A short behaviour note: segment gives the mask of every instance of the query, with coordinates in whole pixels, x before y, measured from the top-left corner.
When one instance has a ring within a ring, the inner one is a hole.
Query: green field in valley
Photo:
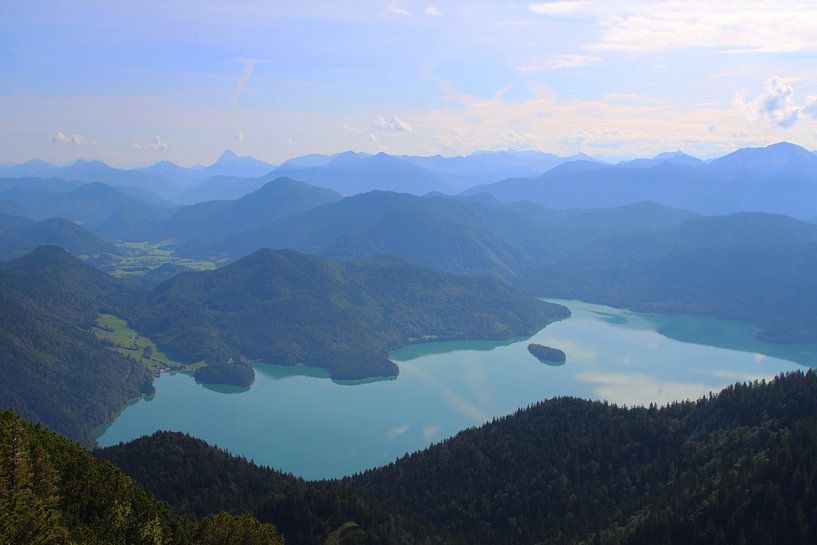
[[[93,329],[94,336],[110,343],[111,348],[124,355],[135,359],[156,373],[166,370],[194,370],[205,365],[203,361],[188,365],[172,359],[158,349],[152,340],[139,334],[129,326],[125,320],[110,314],[99,314]]]
[[[167,241],[160,242],[124,242],[117,245],[123,252],[123,257],[117,262],[112,274],[117,277],[136,276],[143,276],[147,271],[159,268],[164,265],[173,265],[183,267],[191,270],[202,271],[212,270],[217,267],[217,263],[210,260],[201,260],[176,257],[173,250],[167,247]]]

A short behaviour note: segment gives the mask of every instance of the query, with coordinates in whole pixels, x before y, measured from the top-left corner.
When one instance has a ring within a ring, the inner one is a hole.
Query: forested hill
[[[0,266],[0,408],[12,407],[27,419],[44,423],[57,432],[88,445],[93,444],[92,429],[108,420],[131,398],[152,391],[151,373],[136,361],[125,357],[101,344],[90,331],[90,326],[100,312],[122,313],[131,298],[129,291],[116,279],[87,265],[57,247],[42,247],[19,259]]]
[[[767,383],[739,384],[708,398],[656,408],[624,408],[566,397],[542,402],[403,458],[390,465],[339,481],[304,482],[226,454],[184,435],[163,433],[99,451],[159,497],[168,500],[179,512],[199,515],[224,509],[252,510],[260,519],[278,524],[290,544],[317,543],[339,523],[355,522],[359,527],[345,544],[453,544],[668,545],[741,544],[750,545],[809,544],[817,542],[817,372],[792,373]]]
[[[134,323],[137,330],[153,339],[163,350],[183,361],[207,360],[211,362],[240,358],[290,365],[302,363],[327,368],[334,379],[357,379],[397,375],[397,366],[387,358],[389,351],[422,339],[502,339],[531,335],[552,321],[568,316],[566,308],[538,301],[492,279],[462,277],[431,271],[387,256],[354,263],[338,264],[324,259],[286,250],[262,250],[213,272],[182,273],[149,292],[137,310]]]
[[[67,543],[87,545],[225,545],[229,544],[254,545],[283,545],[283,541],[273,525],[260,523],[250,515],[235,516],[219,513],[196,522],[172,514],[167,505],[156,500],[110,463],[94,458],[75,443],[23,420],[8,411],[0,412],[0,543],[26,545],[63,545]]]

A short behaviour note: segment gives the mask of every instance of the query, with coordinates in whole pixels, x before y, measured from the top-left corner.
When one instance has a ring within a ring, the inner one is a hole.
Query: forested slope
[[[283,545],[283,541],[273,525],[261,523],[249,515],[235,516],[218,513],[194,523],[185,518],[173,515],[167,505],[156,500],[110,463],[94,458],[78,445],[51,432],[22,420],[9,411],[0,412],[0,543],[27,545],[63,545],[67,543],[89,545]]]

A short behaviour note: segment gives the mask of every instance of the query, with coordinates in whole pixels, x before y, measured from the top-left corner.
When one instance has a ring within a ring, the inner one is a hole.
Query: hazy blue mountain
[[[427,157],[413,156],[400,156],[400,158],[432,171],[439,175],[452,188],[459,190],[480,184],[489,183],[511,177],[526,177],[537,176],[565,162],[592,159],[583,154],[566,157],[535,151],[507,151],[487,151],[477,152],[467,156],[446,157],[439,155]]]
[[[4,261],[18,257],[28,253],[40,246],[54,245],[61,248],[76,256],[103,256],[107,254],[116,254],[117,250],[113,245],[78,225],[66,220],[57,218],[44,220],[37,222],[30,219],[0,214],[0,261]]]
[[[540,259],[566,251],[601,237],[647,229],[663,229],[696,215],[649,203],[611,210],[554,210],[529,203],[487,206],[457,198],[445,197],[417,197],[412,195],[376,191],[343,199],[279,221],[270,222],[221,240],[193,239],[177,247],[178,251],[187,255],[209,255],[237,258],[264,247],[293,249],[340,259],[351,259],[383,253],[389,253],[411,262],[443,271],[511,278],[536,264]]]
[[[286,178],[278,178],[265,184],[260,188],[236,200],[221,200],[204,202],[180,208],[177,212],[156,226],[149,226],[151,235],[146,238],[184,240],[194,236],[212,240],[245,230],[341,199],[341,195],[332,190],[311,186],[307,184]]]
[[[76,181],[70,181],[58,178],[19,177],[21,178],[0,178],[0,192],[16,189],[35,191],[51,191],[56,192],[69,191],[75,189],[84,184],[84,182]]]
[[[817,211],[817,157],[806,150],[792,144],[781,143],[763,148],[748,148],[735,152],[704,165],[690,166],[686,164],[663,162],[655,166],[635,169],[626,165],[609,166],[564,164],[539,177],[510,179],[469,189],[465,194],[490,193],[503,202],[526,200],[557,208],[593,207],[602,208],[648,200],[705,214],[722,214],[753,210],[784,214],[804,218],[813,217]]]
[[[517,280],[517,284],[532,293],[569,298],[575,298],[643,311],[710,315],[747,321],[758,327],[760,338],[783,342],[817,342],[817,311],[807,294],[817,291],[817,226],[783,216],[758,213],[741,213],[722,217],[694,218],[662,232],[638,233],[598,240],[581,249],[545,260],[543,265],[526,272]]]
[[[789,176],[794,175],[805,175],[813,177],[817,174],[817,156],[805,149],[797,145],[785,142],[782,142],[765,147],[755,148],[744,148],[714,160],[708,164],[707,171],[730,178],[738,178],[742,176],[765,176],[781,174]]]
[[[411,193],[419,195],[434,191],[447,192],[451,189],[439,174],[400,158],[381,153],[371,156],[349,152],[345,152],[335,156],[327,163],[321,166],[305,167],[282,166],[273,173],[276,177],[285,176],[301,180],[314,185],[331,188],[344,195],[353,195],[377,189]]]
[[[203,170],[204,167],[192,168],[183,167],[167,160],[162,160],[148,166],[140,168],[141,171],[171,178],[200,178],[199,171]]]
[[[10,164],[0,165],[0,176],[13,178],[22,177],[36,177],[47,171],[57,168],[55,164],[38,159],[33,159],[24,163],[18,164]]]
[[[621,206],[645,200],[656,202],[679,208],[706,213],[713,212],[708,206],[712,199],[707,197],[717,179],[695,168],[676,164],[664,163],[648,168],[630,168],[584,163],[577,165],[567,163],[537,178],[512,179],[470,189],[465,194],[490,193],[503,202],[529,201],[555,208],[603,208]],[[561,172],[563,168],[571,167],[567,173]]]
[[[129,238],[135,229],[139,229],[146,224],[157,223],[170,215],[171,211],[133,198],[116,188],[100,183],[90,183],[67,192],[11,190],[0,193],[0,213],[26,217],[37,220],[52,218],[63,218],[78,224],[110,240]]]
[[[110,166],[101,161],[78,160],[68,165],[58,166],[39,160],[34,160],[18,165],[0,165],[0,176],[11,178],[29,177],[56,178],[78,182],[91,183],[96,182],[118,187],[143,201],[151,202],[158,205],[169,205],[161,199],[173,199],[179,194],[209,178],[216,176],[230,176],[238,178],[258,177],[272,172],[276,166],[251,157],[237,155],[228,149],[211,165],[204,167],[182,167],[169,161],[161,161],[146,167],[135,169],[119,169]]]
[[[386,167],[387,158],[391,160],[390,171],[383,171],[381,182],[355,186],[352,191],[342,191],[346,195],[375,189],[400,191],[420,195],[432,191],[450,192],[511,177],[534,176],[543,173],[557,165],[569,161],[591,159],[583,154],[566,157],[535,151],[519,151],[507,150],[476,152],[467,156],[394,156],[383,153],[373,156],[368,154],[349,151],[331,155],[311,154],[293,158],[282,163],[280,172],[313,183],[318,183],[315,179],[307,178],[318,174],[297,175],[293,169],[345,169],[362,168],[366,170]],[[421,169],[432,183],[423,182],[416,184],[417,171],[406,171],[406,167],[400,162],[409,163]],[[379,156],[379,166],[367,165],[367,160]]]
[[[623,166],[633,168],[646,168],[653,167],[665,162],[684,165],[694,167],[703,167],[707,164],[702,160],[680,151],[674,152],[663,152],[649,159],[643,158],[627,161],[620,162],[617,166]]]
[[[185,180],[188,187],[194,183],[198,183],[202,180],[216,176],[225,176],[239,178],[259,177],[269,173],[275,169],[275,165],[247,156],[239,156],[227,148],[211,165],[203,166],[183,167],[169,161],[160,161],[154,164],[138,169],[143,172],[164,176],[172,179]]]
[[[554,177],[562,175],[574,174],[601,170],[614,167],[606,163],[590,159],[582,159],[574,161],[569,161],[556,166],[542,174],[542,177]],[[470,189],[467,193],[471,193]]]
[[[227,149],[222,154],[214,163],[206,167],[199,169],[194,169],[200,178],[204,178],[214,176],[229,176],[245,178],[263,176],[272,172],[276,167],[275,165],[259,160],[249,156],[238,156],[231,150]]]
[[[111,167],[101,161],[78,160],[64,167],[57,167],[38,173],[37,176],[56,177],[71,180],[76,180],[88,183],[103,183],[111,186],[126,187],[154,193],[159,196],[166,198],[171,197],[181,191],[184,186],[179,180],[136,170],[124,170]]]
[[[215,200],[235,200],[258,189],[268,182],[276,178],[277,174],[274,173],[254,178],[242,178],[231,176],[213,176],[198,183],[175,197],[175,201],[181,204],[193,204]]]
[[[300,168],[324,166],[332,161],[338,154],[307,154],[301,156],[295,157],[287,160],[280,165],[281,168],[288,168],[295,167]],[[361,157],[370,156],[370,154],[358,153]]]

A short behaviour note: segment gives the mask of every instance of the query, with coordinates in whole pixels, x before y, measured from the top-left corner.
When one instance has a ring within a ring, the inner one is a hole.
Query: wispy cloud
[[[247,83],[252,77],[256,64],[267,63],[271,61],[260,59],[232,59],[236,62],[243,63],[244,67],[234,90],[231,96],[231,100],[230,105],[232,109],[236,108],[238,100]]]
[[[132,147],[137,150],[144,151],[165,151],[170,147],[159,134],[146,141],[137,141],[132,143]]]
[[[239,130],[233,136],[233,140],[239,143],[240,143],[244,142],[245,138],[245,134],[243,131]]]
[[[817,52],[817,34],[814,30],[817,23],[817,5],[812,1],[794,0],[783,2],[773,2],[758,0],[743,0],[739,2],[713,2],[709,0],[671,0],[662,2],[650,1],[629,2],[625,7],[607,2],[594,2],[584,7],[599,17],[599,24],[603,30],[601,39],[587,48],[592,50],[630,52],[654,52],[674,49],[709,48],[735,52]]]
[[[756,122],[762,120],[766,120],[777,126],[784,128],[789,128],[796,125],[802,113],[817,118],[817,97],[808,97],[804,105],[795,104],[793,87],[779,76],[775,76],[766,82],[764,92],[753,100],[748,101],[739,94],[735,99],[736,106],[744,112],[751,122]]]
[[[398,117],[393,115],[389,121],[382,116],[379,116],[373,123],[373,127],[379,130],[383,131],[406,132],[413,132],[413,128],[407,123]]]
[[[83,136],[79,134],[67,134],[61,131],[59,131],[52,137],[51,141],[54,143],[64,144],[78,146],[82,146],[95,142],[92,140],[88,140]]]

